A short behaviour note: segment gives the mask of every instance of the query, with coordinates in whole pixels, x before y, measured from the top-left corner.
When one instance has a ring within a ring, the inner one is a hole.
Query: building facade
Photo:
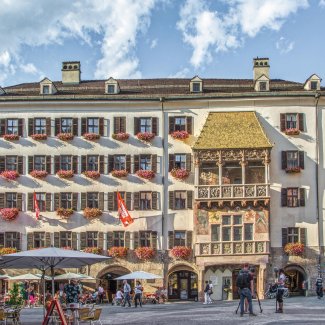
[[[324,202],[324,146],[322,126],[324,102],[320,78],[314,74],[304,84],[269,78],[269,60],[256,58],[253,62],[253,79],[237,80],[211,79],[162,79],[82,81],[79,62],[62,62],[62,82],[52,82],[48,77],[39,82],[0,88],[0,206],[2,213],[0,224],[0,246],[23,250],[51,246],[107,253],[113,247],[126,247],[128,252],[83,271],[101,280],[110,293],[116,290],[116,276],[140,269],[160,274],[163,278],[154,284],[167,286],[169,299],[195,299],[201,296],[205,280],[214,282],[214,299],[238,299],[235,279],[243,261],[255,266],[257,292],[262,296],[268,283],[274,278],[274,268],[284,267],[288,277],[288,286],[294,294],[303,294],[305,289],[311,290],[324,252],[323,210]],[[123,227],[117,215],[117,190],[121,193],[134,221],[129,227]],[[289,249],[288,243],[302,243],[305,249],[297,255],[284,254],[284,248]],[[134,251],[140,247],[145,248],[143,254],[155,253],[152,258],[141,259]],[[41,212],[39,220],[35,219],[34,192]],[[180,247],[176,253],[174,247]]]

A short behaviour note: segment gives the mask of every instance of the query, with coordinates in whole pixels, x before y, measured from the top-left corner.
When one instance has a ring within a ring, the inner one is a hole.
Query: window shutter
[[[157,137],[158,135],[158,130],[159,132],[158,127],[158,119],[157,117],[153,117],[152,120],[152,133],[154,133]]]
[[[139,192],[135,192],[134,195],[134,210],[139,210],[140,206],[140,201],[139,203],[140,199],[140,194]]]
[[[54,211],[56,211],[59,207],[60,209],[60,193],[54,193]]]
[[[116,134],[120,132],[120,127],[121,129],[120,124],[120,117],[114,117],[114,134]]]
[[[54,232],[54,247],[60,248],[60,233],[58,232]]]
[[[304,115],[303,113],[299,113],[298,115],[299,125],[299,130],[303,132],[304,130]]]
[[[87,246],[87,236],[86,232],[81,232],[80,235],[80,245],[81,250],[85,249]]]
[[[117,196],[117,192],[113,192],[113,211],[117,211],[118,209]]]
[[[132,200],[131,196],[132,198],[132,193],[130,192],[126,192],[126,206],[128,210],[132,210]]]
[[[174,191],[169,191],[169,209],[174,210]]]
[[[130,233],[131,232],[127,231],[125,233],[125,245],[123,245],[127,248],[130,248]]]
[[[151,234],[151,247],[155,250],[157,250],[157,233],[156,231],[152,231]]]
[[[300,242],[306,246],[306,230],[308,229],[304,228],[299,228],[300,236]]]
[[[157,155],[153,154],[155,155],[151,155],[151,168],[154,173],[157,173]]]
[[[51,174],[52,173],[51,162],[51,157],[52,156],[48,155],[46,157],[46,170],[48,174]]]
[[[82,118],[81,121],[81,133],[82,137],[86,132],[87,134],[87,118]]]
[[[30,136],[34,134],[34,118],[29,118],[28,121],[28,135]]]
[[[120,127],[119,132],[124,132],[125,134],[126,130],[126,117],[120,117]]]
[[[187,191],[187,207],[188,209],[192,209],[193,207],[193,191]]]
[[[76,174],[78,174],[78,157],[77,155],[73,155],[72,158],[72,164],[73,172]]]
[[[113,232],[107,232],[107,248],[109,249],[114,246],[113,238],[114,234]]]
[[[299,167],[302,169],[304,169],[304,151],[300,151],[298,152],[299,156]]]
[[[139,246],[139,232],[133,232],[134,245],[134,249],[138,248]]]
[[[105,173],[104,166],[105,168],[104,159],[104,155],[100,155],[99,158],[99,170],[100,174],[104,174]]]
[[[0,209],[5,208],[5,193],[0,193]]]
[[[28,197],[27,208],[28,211],[34,211],[33,193],[28,193]]]
[[[175,118],[173,117],[169,117],[169,134],[173,133],[175,130]]]
[[[127,173],[131,173],[131,155],[126,155],[126,170],[129,172]]]
[[[192,120],[194,119],[190,116],[187,116],[186,119],[186,131],[190,134],[194,133],[193,132],[193,125]]]
[[[305,206],[305,188],[300,188],[299,191],[299,206]]]
[[[49,138],[51,135],[51,118],[46,118],[46,133]]]
[[[99,248],[103,249],[104,247],[104,233],[102,232],[98,232],[98,246],[97,244],[98,248]]]
[[[0,136],[4,136],[6,133],[6,119],[0,119]]]
[[[282,228],[282,247],[283,247],[287,244],[288,240],[288,232],[287,228]]]
[[[110,211],[114,211],[114,192],[108,192],[108,210]]]
[[[104,136],[104,118],[99,118],[99,134],[102,136]]]
[[[0,172],[4,171],[5,169],[5,158],[6,160],[5,156],[0,156]]]
[[[78,246],[77,241],[77,234],[76,232],[72,232],[72,248],[75,250],[77,250],[78,247],[76,246]]]
[[[54,156],[54,173],[56,174],[60,169],[60,156]]]
[[[81,193],[81,210],[84,210],[86,208],[87,204],[87,193]]]
[[[17,244],[16,248],[18,249],[16,250],[21,250],[21,243],[22,245],[21,241],[22,239],[21,234],[20,232],[16,232]]]
[[[75,211],[79,210],[78,209],[78,193],[72,193],[72,209]]]
[[[22,175],[24,173],[23,162],[23,156],[17,156],[18,163],[17,166],[17,170],[20,175]]]
[[[175,155],[173,154],[169,154],[169,163],[168,167],[169,173],[174,167],[175,159]]]
[[[168,231],[168,249],[172,249],[174,246],[174,232],[172,231]]]
[[[283,132],[286,130],[286,114],[280,114],[280,131]]]
[[[134,119],[134,133],[135,135],[139,133],[140,131],[140,119],[136,117]]]
[[[81,173],[85,172],[87,169],[87,156],[83,155],[81,157]]]
[[[17,193],[17,207],[19,211],[22,211],[22,193]]]
[[[51,247],[51,234],[50,232],[46,232],[45,235],[45,247]]]
[[[286,188],[282,188],[281,191],[281,206],[283,207],[287,206],[287,190]]]
[[[52,211],[51,203],[52,199],[52,194],[50,193],[46,193],[46,211]]]
[[[187,171],[191,172],[191,154],[189,153],[190,154],[186,154],[186,169]]]
[[[5,245],[5,237],[4,239],[5,235],[4,233],[0,233],[0,246],[4,247]]]
[[[137,173],[135,172],[138,171],[140,168],[140,164],[139,159],[140,161],[140,156],[138,155],[134,155],[134,168],[133,173]]]
[[[284,171],[287,167],[287,153],[286,151],[282,151],[281,153],[282,159],[282,168]]]
[[[33,235],[33,233],[31,232],[29,233],[27,233],[27,250],[30,250],[34,248]]]
[[[18,118],[18,135],[22,137],[23,137],[23,133],[24,119],[20,118],[19,120]]]
[[[78,136],[79,135],[78,132],[78,118],[73,118],[73,126],[72,131],[74,136]]]
[[[152,209],[154,210],[158,210],[158,192],[152,192]]]
[[[108,173],[112,172],[114,169],[114,155],[108,155]]]
[[[57,136],[60,132],[61,134],[61,118],[55,118],[55,136]]]
[[[191,231],[186,231],[186,246],[192,248],[192,240],[193,232]]]
[[[104,192],[99,192],[98,195],[98,208],[103,211],[105,210],[104,205]]]

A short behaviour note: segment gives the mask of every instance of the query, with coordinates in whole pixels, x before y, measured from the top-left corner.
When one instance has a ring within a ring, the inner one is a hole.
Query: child
[[[122,290],[120,287],[116,293],[115,299],[116,303],[116,305],[119,305],[117,306],[121,305],[123,296]]]

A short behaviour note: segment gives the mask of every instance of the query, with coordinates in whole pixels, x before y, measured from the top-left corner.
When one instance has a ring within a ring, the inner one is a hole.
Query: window
[[[13,134],[17,135],[19,134],[18,127],[18,119],[7,119],[7,132],[5,133],[9,134]]]
[[[18,170],[18,157],[16,156],[6,156],[6,168],[7,170],[16,171]]]
[[[42,88],[42,94],[50,94],[50,86],[48,85],[43,85]]]
[[[87,207],[92,208],[98,208],[98,193],[96,192],[90,192],[88,193],[87,194]]]
[[[182,169],[186,169],[186,154],[175,154],[175,158],[174,167],[177,168]]]
[[[293,228],[288,228],[287,239],[288,242],[291,243],[299,242],[299,228],[295,228],[291,227]]]
[[[60,232],[60,247],[72,247],[72,232],[70,231],[62,231],[64,232]]]
[[[44,193],[36,193],[36,198],[38,205],[39,208],[42,212],[46,211],[46,194]]]
[[[6,232],[5,235],[5,247],[15,248],[19,249],[20,247],[20,234],[17,232]]]
[[[253,240],[253,224],[245,224],[244,227],[244,239],[245,241],[249,241]]]
[[[72,156],[68,155],[62,155],[60,160],[60,169],[63,170],[70,170],[74,169],[72,167]]]
[[[244,241],[242,240],[248,241],[253,240],[253,224],[247,223],[243,224],[243,219],[242,215],[222,215],[222,225],[217,225],[211,224],[211,241]]]
[[[151,170],[151,155],[141,155],[140,158],[140,169],[143,170]]]
[[[98,241],[98,232],[96,231],[90,231],[92,232],[87,232],[87,246],[90,247],[97,247]]]
[[[46,156],[34,156],[34,169],[36,170],[45,171],[46,169]]]
[[[186,131],[186,117],[175,117],[175,127],[174,125],[175,131]]]
[[[6,193],[6,204],[6,208],[17,208],[17,194],[15,193]]]
[[[318,88],[318,82],[316,81],[311,81],[310,84],[310,89],[313,90],[317,90]]]
[[[287,188],[287,206],[290,207],[297,207],[299,206],[298,195],[298,188]]]
[[[117,170],[125,170],[126,168],[126,156],[124,155],[115,155],[114,158],[114,169]]]
[[[220,241],[220,225],[212,224],[211,227],[211,241]]]
[[[72,207],[72,193],[61,193],[60,196],[60,207],[66,209],[71,209]]]
[[[281,206],[284,207],[294,207],[305,206],[305,188],[282,188],[281,191]]]
[[[99,119],[97,118],[88,118],[87,121],[87,131],[88,133],[92,133],[99,134]]]
[[[140,239],[140,247],[150,247],[151,245],[151,231],[140,231],[139,235]]]
[[[107,85],[107,93],[111,94],[114,93],[115,93],[115,85]]]
[[[140,192],[140,210],[151,210],[152,208],[152,192]]]
[[[286,129],[297,129],[298,127],[297,118],[297,114],[285,114],[286,122]]]
[[[37,134],[46,134],[46,118],[35,118],[34,121],[34,133]]]
[[[71,118],[61,118],[61,130],[59,130],[63,133],[73,133],[73,119]]]
[[[151,133],[152,131],[152,119],[150,118],[140,118],[140,132],[142,133],[146,132]]]
[[[192,87],[193,91],[194,92],[200,92],[201,90],[201,83],[195,82],[193,82],[193,89]]]
[[[298,151],[288,151],[286,152],[287,156],[287,168],[294,168],[299,166],[298,153]]]
[[[184,231],[174,231],[174,246],[186,246],[186,232]]]
[[[266,91],[267,89],[267,83],[265,82],[259,82],[259,90],[262,91]]]
[[[36,248],[40,248],[45,247],[45,232],[34,232],[33,235],[33,242],[34,240],[33,247]]]
[[[98,171],[99,169],[98,156],[87,156],[87,170],[90,171]]]
[[[123,247],[125,246],[124,233],[125,235],[124,231],[114,231],[113,234],[113,240],[114,246],[119,247]]]
[[[185,191],[175,191],[175,209],[185,209],[186,207],[186,202],[187,192]]]

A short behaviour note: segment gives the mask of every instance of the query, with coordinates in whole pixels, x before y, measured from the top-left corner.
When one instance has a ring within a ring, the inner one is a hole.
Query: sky
[[[211,78],[248,79],[252,78],[252,61],[254,57],[270,57],[270,78],[303,82],[314,73],[325,79],[325,42],[323,34],[325,29],[325,0],[126,0],[0,0],[0,87],[29,82],[38,82],[46,77],[53,81],[61,81],[61,66],[63,61],[81,61],[82,80],[117,78],[191,78],[197,75],[202,78]]]

